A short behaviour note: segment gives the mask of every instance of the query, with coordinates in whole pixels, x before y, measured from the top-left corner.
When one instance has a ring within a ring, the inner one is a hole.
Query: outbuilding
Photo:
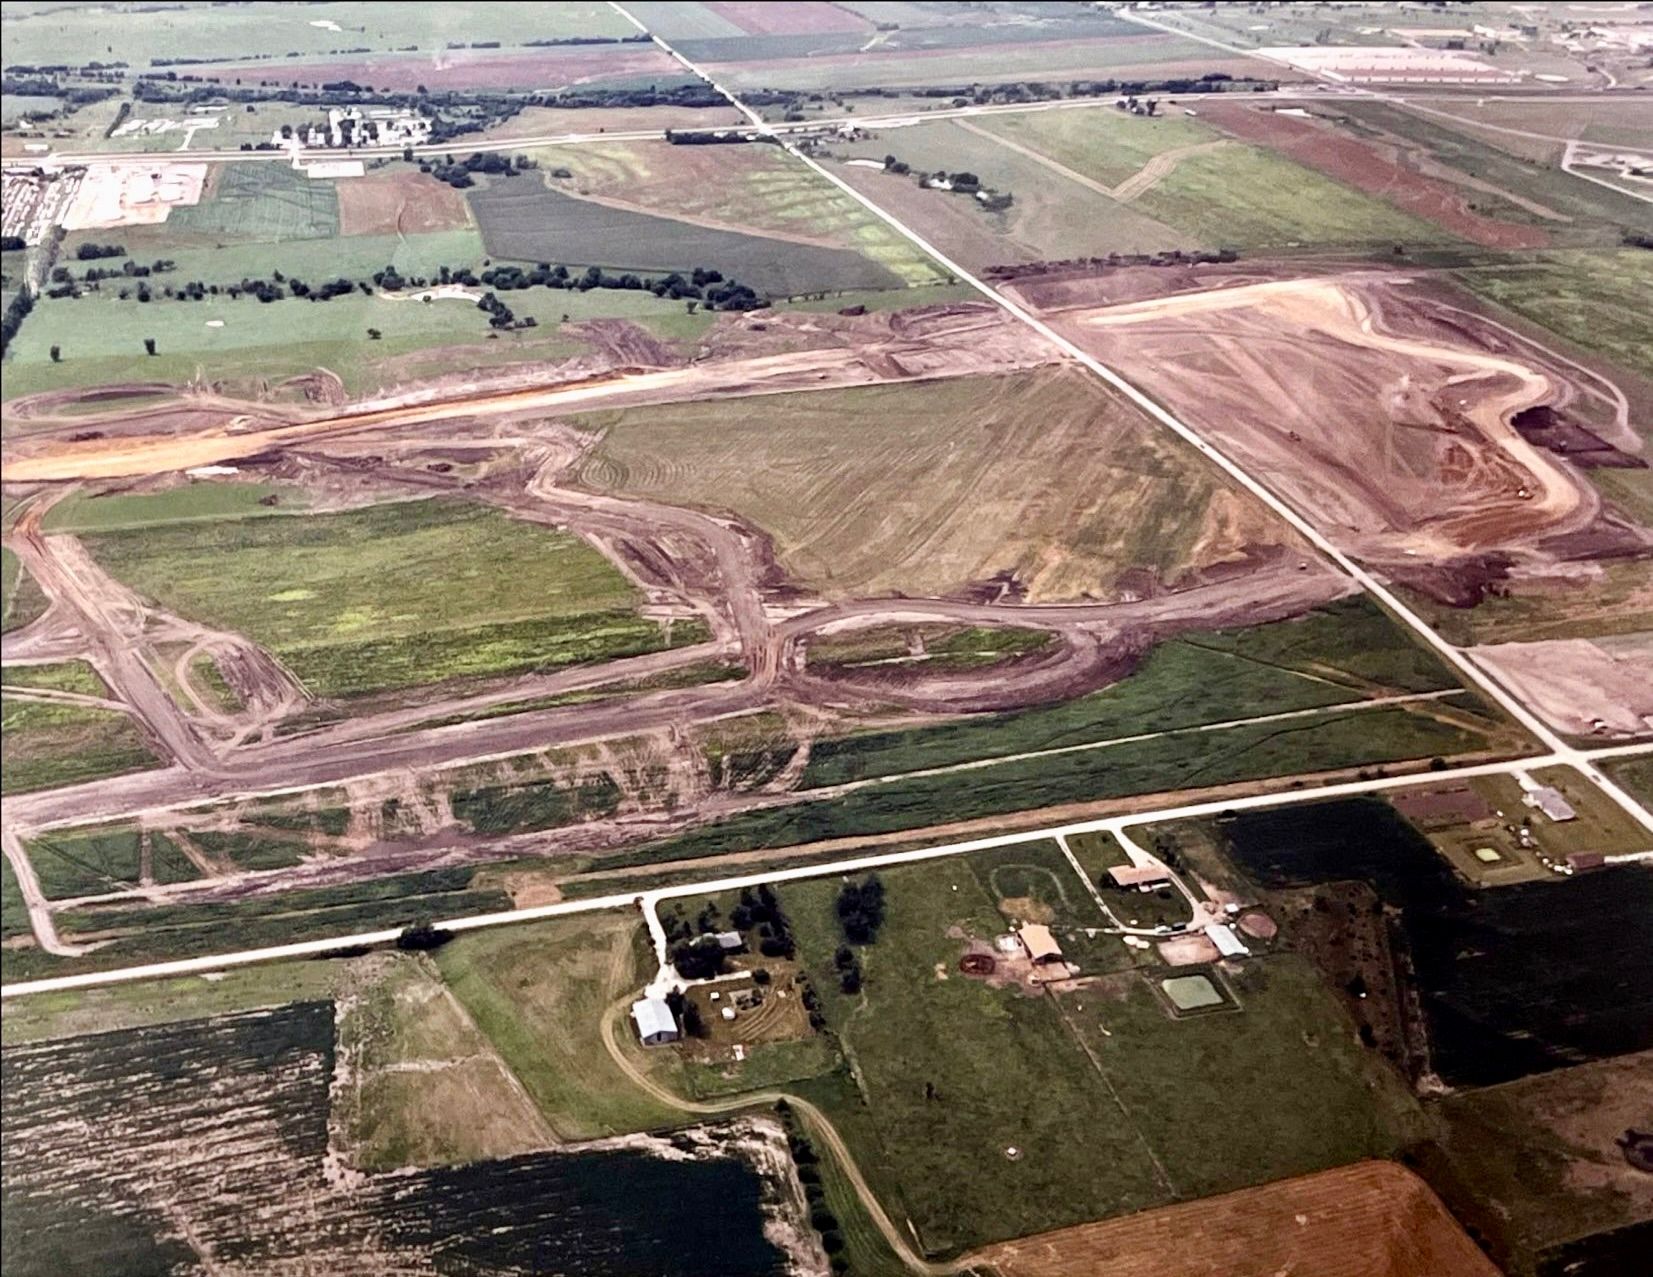
[[[1541,786],[1527,790],[1522,799],[1528,806],[1537,808],[1553,822],[1561,823],[1575,819],[1576,813],[1564,796],[1553,787]]]
[[[1115,886],[1122,888],[1134,888],[1143,892],[1151,891],[1170,882],[1169,872],[1164,866],[1156,864],[1146,865],[1136,865],[1117,865],[1109,868],[1108,875]]]
[[[656,997],[645,997],[632,1003],[631,1014],[641,1043],[646,1046],[662,1045],[678,1041],[680,1034],[674,1014],[664,999]]]
[[[1222,957],[1227,958],[1245,956],[1251,952],[1228,925],[1212,923],[1205,927],[1205,934],[1213,943]]]
[[[1026,924],[1016,933],[1029,959],[1036,965],[1060,962],[1064,959],[1058,943],[1047,926],[1040,924]]]

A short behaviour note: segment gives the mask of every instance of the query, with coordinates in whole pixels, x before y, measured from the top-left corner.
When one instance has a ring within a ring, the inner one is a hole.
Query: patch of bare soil
[[[341,235],[407,235],[461,229],[471,224],[469,209],[462,192],[430,175],[413,169],[386,169],[337,183]]]
[[[1006,1277],[1069,1277],[1076,1273],[1107,1273],[1111,1277],[1161,1277],[1172,1269],[1183,1277],[1276,1277],[1280,1274],[1312,1274],[1316,1277],[1496,1277],[1498,1273],[1425,1184],[1409,1171],[1391,1163],[1370,1161],[1219,1196],[1001,1243],[970,1256]]]
[[[1471,649],[1469,655],[1558,731],[1569,735],[1624,739],[1643,737],[1653,730],[1653,637],[1635,645],[1619,644],[1613,652],[1585,639],[1556,640],[1488,645]]]

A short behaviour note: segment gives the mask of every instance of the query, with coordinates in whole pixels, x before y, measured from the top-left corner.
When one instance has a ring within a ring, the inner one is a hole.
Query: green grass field
[[[1624,788],[1646,805],[1653,808],[1653,755],[1608,761],[1603,764],[1604,769]]]
[[[294,962],[259,965],[223,971],[210,980],[197,976],[117,984],[34,995],[11,1002],[0,1025],[0,1040],[5,1046],[190,1019],[199,1019],[240,1011],[332,996],[337,978],[346,969],[342,963]],[[8,862],[0,871],[10,875]]]
[[[984,116],[976,127],[1033,150],[1106,186],[1115,186],[1140,170],[1152,157],[1174,149],[1210,142],[1222,137],[1216,131],[1182,115],[1135,116],[1108,106],[1090,109],[1050,111]]]
[[[160,765],[160,760],[149,750],[137,725],[125,713],[88,706],[30,700],[7,695],[0,702],[0,762],[0,792],[10,794],[57,787]],[[78,661],[44,666],[6,665],[3,676],[6,685],[106,696],[109,692],[92,668]]]
[[[1371,695],[1439,690],[1455,685],[1444,666],[1363,599],[1329,606],[1299,619],[1250,628],[1197,634],[1159,644],[1134,675],[1100,692],[1067,703],[930,728],[858,734],[815,743],[803,783],[807,788],[1035,750],[1045,750],[1241,718],[1359,701]],[[1092,766],[1108,767],[1112,755],[1100,755]]]
[[[1134,207],[1190,235],[1200,246],[1228,246],[1249,250],[1318,245],[1341,245],[1389,248],[1393,243],[1420,244],[1453,240],[1450,233],[1260,148],[1237,145],[1186,157],[1165,179],[1138,198]]]
[[[434,500],[388,504],[345,513],[286,519],[230,519],[170,524],[86,537],[88,549],[116,577],[183,616],[243,633],[270,648],[319,696],[341,696],[461,678],[525,671],[656,650],[667,642],[660,626],[635,615],[635,591],[604,558],[576,537],[513,519],[480,505]]]
[[[450,42],[498,41],[511,45],[527,38],[631,35],[635,29],[605,4],[582,0],[546,8],[525,25],[519,5],[498,0],[483,0],[462,10],[437,6],[410,13],[403,5],[384,2],[317,3],[299,11],[273,0],[243,4],[174,10],[140,7],[124,12],[107,7],[74,11],[50,5],[20,6],[15,16],[8,10],[5,32],[7,64],[79,64],[115,43],[122,58],[143,69],[153,58],[252,58],[246,75],[279,74],[279,59],[288,52],[314,56],[346,48],[389,50],[415,45],[427,52],[441,51]],[[316,23],[336,23],[336,30]]]
[[[447,984],[527,1090],[559,1137],[572,1141],[678,1124],[682,1115],[645,1095],[614,1066],[600,1039],[602,1013],[613,1001],[634,995],[649,976],[639,941],[641,925],[635,914],[603,914],[481,932],[457,938],[437,952],[436,961]]]
[[[93,494],[79,491],[52,506],[41,523],[44,532],[82,534],[141,529],[185,522],[209,521],[289,514],[303,509],[308,502],[307,493],[296,487],[258,482],[190,481],[162,492],[143,494]]]
[[[10,548],[0,547],[0,632],[8,632],[26,625],[44,613],[50,602],[29,573],[25,571],[19,558]]]
[[[118,906],[60,911],[56,925],[69,939],[91,937],[106,942],[81,958],[58,958],[33,950],[0,950],[0,970],[8,982],[71,970],[101,970],[149,961],[197,956],[224,951],[226,936],[234,936],[236,947],[253,947],[406,926],[419,920],[497,911],[511,907],[510,897],[498,889],[472,887],[473,870],[460,867],[342,886],[308,889],[231,902]]]
[[[684,304],[641,291],[595,290],[583,292],[538,289],[511,294],[512,310],[520,317],[534,316],[539,327],[491,337],[484,315],[464,299],[424,303],[353,294],[318,303],[289,298],[265,305],[251,298],[210,297],[202,302],[120,300],[108,293],[39,302],[6,353],[3,394],[6,399],[44,391],[135,381],[186,383],[200,375],[231,390],[254,390],[270,382],[324,368],[339,374],[350,394],[358,396],[417,377],[530,360],[561,360],[587,351],[586,341],[557,331],[565,315],[572,321],[600,318],[679,321],[686,315]],[[143,337],[156,338],[157,356],[145,355]],[[61,364],[49,359],[52,345],[60,346]],[[370,327],[383,333],[378,341],[367,337]]]
[[[1007,212],[987,215],[953,194],[898,192],[903,213],[915,215],[941,246],[980,258],[985,250],[974,243],[985,234],[1001,241],[1000,257],[1016,244],[1037,258],[1221,247],[1258,250],[1320,245],[1389,246],[1396,242],[1423,244],[1452,239],[1446,232],[1270,151],[1228,140],[1212,127],[1179,115],[1147,119],[1100,106],[1094,109],[986,116],[969,122],[939,121],[877,133],[869,140],[834,148],[847,155],[876,158],[891,152],[920,172],[969,170],[985,184],[1011,193],[1016,201]],[[1041,155],[1121,196],[1100,193],[1013,147]],[[1127,197],[1121,186],[1151,163],[1171,165]],[[1219,143],[1215,149],[1169,156],[1182,148]]]
[[[1643,300],[1653,289],[1653,252],[1627,248],[1607,251],[1578,250],[1549,252],[1506,264],[1461,270],[1456,277],[1475,293],[1553,331],[1584,350],[1594,351],[1645,377],[1653,378],[1653,351],[1648,343]]]
[[[211,192],[196,204],[173,208],[167,219],[167,229],[174,236],[220,236],[234,239],[273,241],[334,238],[339,234],[339,209],[336,188],[331,181],[313,179],[301,171],[280,163],[226,164],[218,167]]]
[[[144,846],[146,836],[134,823],[41,833],[28,842],[28,853],[46,898],[54,900],[113,892],[145,882],[166,883],[193,881],[202,875],[169,839],[150,835],[147,858]]]
[[[847,195],[777,147],[760,145],[719,148],[715,155],[662,142],[618,142],[590,146],[546,148],[533,153],[543,167],[569,168],[574,178],[558,183],[572,190],[621,199],[665,216],[710,218],[727,225],[820,238],[854,249],[885,267],[908,286],[934,286],[945,278],[941,269],[907,239]]]
[[[73,660],[48,664],[14,664],[5,666],[0,677],[6,687],[37,689],[66,692],[85,696],[106,697],[110,695],[109,689],[91,665],[83,661]]]
[[[268,242],[197,243],[197,228],[168,223],[129,231],[78,232],[65,247],[71,254],[77,241],[124,244],[135,261],[146,264],[160,258],[173,261],[176,269],[147,278],[152,291],[196,281],[228,287],[245,279],[272,279],[275,272],[315,285],[341,277],[362,282],[392,264],[403,276],[435,277],[441,266],[480,268],[485,254],[479,234],[473,229],[397,235],[339,235]],[[135,286],[135,281],[122,278],[98,281],[96,300]],[[85,273],[79,262],[70,264],[77,274]],[[232,166],[237,172],[262,166]]]
[[[963,976],[956,968],[966,935],[989,939],[1008,925],[982,879],[994,875],[960,860],[884,871],[888,914],[875,942],[858,950],[866,981],[856,996],[840,992],[832,958],[842,940],[833,906],[837,880],[786,884],[781,894],[829,1023],[854,1063],[854,1088],[841,1077],[798,1090],[826,1106],[896,1218],[910,1217],[929,1251],[943,1252],[1389,1152],[1409,1133],[1417,1115],[1401,1084],[1355,1044],[1352,1030],[1306,964],[1293,957],[1251,962],[1239,977],[1243,1012],[1172,1021],[1136,973],[1100,977],[1102,984],[1055,997],[1027,995]],[[1212,1157],[1212,1130],[1235,1131]],[[1301,1107],[1278,1104],[1282,1086],[1301,1099]],[[1243,1138],[1246,1130],[1268,1130],[1268,1139]]]

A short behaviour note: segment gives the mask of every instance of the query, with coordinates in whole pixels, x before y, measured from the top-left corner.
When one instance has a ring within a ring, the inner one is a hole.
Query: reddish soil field
[[[653,47],[636,44],[567,47],[520,52],[453,50],[430,56],[373,55],[321,62],[299,62],[250,72],[247,64],[193,69],[197,74],[221,80],[257,75],[280,84],[312,84],[348,80],[380,90],[409,91],[422,84],[432,89],[530,88],[545,90],[627,76],[678,74],[681,69],[665,54]]]
[[[871,31],[874,27],[865,18],[835,4],[810,0],[781,4],[772,1],[732,0],[725,2],[708,1],[702,6],[751,35],[781,35]]]
[[[1004,1243],[975,1254],[1006,1277],[1063,1277],[1075,1273],[1108,1273],[1115,1277],[1273,1277],[1282,1273],[1324,1277],[1497,1277],[1497,1272],[1421,1179],[1394,1163],[1366,1162],[1242,1191]]]
[[[343,235],[424,233],[462,228],[469,224],[468,207],[460,191],[424,173],[413,171],[396,172],[382,171],[361,178],[340,181],[337,185],[340,210],[340,230]]]
[[[1503,222],[1469,210],[1465,195],[1447,184],[1401,167],[1393,150],[1338,133],[1331,126],[1234,103],[1223,103],[1201,108],[1201,115],[1218,127],[1243,140],[1266,146],[1333,178],[1346,183],[1480,245],[1499,248],[1533,248],[1548,245],[1550,236],[1541,228]]]

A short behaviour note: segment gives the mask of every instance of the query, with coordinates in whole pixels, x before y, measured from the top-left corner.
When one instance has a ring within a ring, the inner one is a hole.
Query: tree
[[[156,340],[152,337],[146,337],[143,341],[144,347],[147,355],[154,356],[157,354],[156,345]]]
[[[380,340],[382,336],[381,330],[371,327],[367,329],[368,336],[370,340]]]
[[[50,358],[53,363],[61,362],[61,346],[53,344],[50,348]]]
[[[452,937],[452,932],[436,927],[428,920],[421,920],[406,927],[398,936],[395,943],[398,949],[409,951],[426,951],[438,948],[447,943]]]

